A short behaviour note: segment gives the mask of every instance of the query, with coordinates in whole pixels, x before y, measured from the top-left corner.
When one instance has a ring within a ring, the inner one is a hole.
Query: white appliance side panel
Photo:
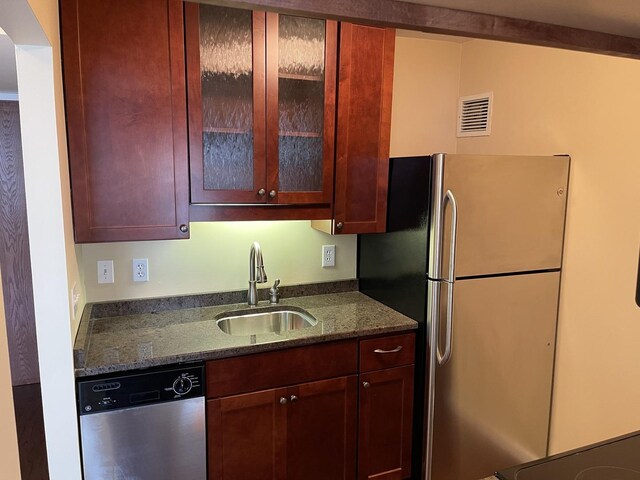
[[[433,465],[432,480],[466,480],[487,477],[497,470],[543,457],[547,454],[560,275],[559,271],[533,274],[462,280],[455,285],[452,355],[448,364],[436,368]],[[444,314],[440,314],[440,332],[444,329]]]
[[[80,417],[84,480],[144,480],[161,479],[206,480],[206,443],[205,400],[203,396],[189,399],[111,411]]]
[[[456,276],[460,277],[540,270],[556,269],[561,267],[569,166],[569,156],[549,157],[499,156],[445,155],[443,195],[448,189],[454,193],[458,207],[458,230],[456,256]],[[443,265],[447,265],[448,260],[451,212],[448,204],[445,215],[443,250]]]

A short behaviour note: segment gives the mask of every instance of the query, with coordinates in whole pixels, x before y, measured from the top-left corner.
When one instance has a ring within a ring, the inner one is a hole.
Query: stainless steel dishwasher
[[[206,438],[204,385],[204,366],[171,367],[166,369],[86,380],[78,382],[78,393],[84,480],[160,480],[165,479],[206,480]]]

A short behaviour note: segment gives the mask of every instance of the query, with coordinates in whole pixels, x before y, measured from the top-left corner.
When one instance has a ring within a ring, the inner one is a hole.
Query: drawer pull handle
[[[365,389],[370,387],[370,383],[366,381],[364,381],[363,384],[363,388],[365,388]]]
[[[291,395],[290,397],[290,401],[293,402],[297,401],[298,399],[299,398],[295,395]]]
[[[383,354],[396,353],[401,351],[403,347],[401,346],[397,346],[397,347],[391,350],[376,349],[375,348],[374,353],[379,354]]]
[[[285,405],[287,402],[287,398],[285,397],[281,397],[279,401],[281,405]]]

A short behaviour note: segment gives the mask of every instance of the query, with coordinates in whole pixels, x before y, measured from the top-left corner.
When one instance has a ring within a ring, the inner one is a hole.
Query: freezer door
[[[483,478],[502,468],[546,456],[549,424],[560,274],[556,272],[542,273],[456,281],[452,343],[452,355],[449,362],[435,368],[435,410],[433,418],[433,447],[431,463],[431,480],[466,480]],[[440,331],[444,329],[444,311],[446,303],[443,298]]]
[[[568,156],[544,157],[446,155],[444,159],[442,195],[452,191],[458,211],[458,232],[456,258],[456,278],[514,272],[555,269],[560,268],[563,243],[569,162]],[[443,217],[443,250],[442,265],[447,266],[450,241],[451,203],[443,202],[445,211]]]

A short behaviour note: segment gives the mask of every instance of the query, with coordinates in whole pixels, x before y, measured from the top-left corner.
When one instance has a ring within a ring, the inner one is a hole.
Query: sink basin
[[[225,333],[230,335],[245,336],[269,333],[274,333],[279,334],[288,331],[301,329],[314,326],[319,322],[313,316],[304,310],[293,307],[283,307],[281,308],[240,311],[225,313],[218,316],[216,322],[218,327]]]

